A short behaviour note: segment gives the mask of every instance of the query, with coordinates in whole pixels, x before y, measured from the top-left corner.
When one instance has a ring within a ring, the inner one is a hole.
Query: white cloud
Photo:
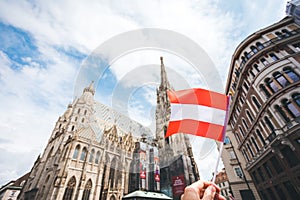
[[[7,150],[0,160],[9,160],[11,156],[20,156],[19,151],[26,151],[29,160],[37,157],[36,152],[42,152],[56,120],[71,100],[76,73],[79,66],[79,62],[57,51],[55,47],[67,49],[71,47],[83,53],[88,54],[103,42],[115,35],[131,30],[148,27],[167,29],[183,34],[198,43],[211,57],[220,73],[225,84],[230,59],[236,45],[245,37],[260,28],[277,21],[283,17],[285,6],[283,2],[278,0],[274,1],[268,0],[263,2],[264,6],[260,12],[262,2],[257,0],[238,1],[194,1],[190,0],[184,1],[159,0],[149,1],[115,1],[111,0],[95,1],[74,1],[68,0],[56,2],[52,1],[32,1],[2,0],[0,4],[0,21],[25,30],[32,35],[41,54],[39,58],[47,67],[41,67],[39,63],[29,57],[22,58],[29,63],[20,70],[11,70],[12,61],[1,51],[0,58],[0,81],[1,85],[0,94],[1,103],[0,112],[5,114],[0,116],[1,140],[0,147]],[[113,66],[113,70],[118,80],[124,80],[135,67],[145,65],[159,65],[160,52],[143,56],[141,52],[136,52],[123,58]],[[178,81],[179,74],[190,85],[202,85],[198,80],[203,78],[192,72],[188,64],[172,55],[164,54],[166,67],[171,81],[175,86],[182,84]],[[0,174],[1,185],[10,178],[22,175],[26,171],[18,170],[19,166],[4,162],[0,170],[11,174],[11,176]],[[216,151],[204,160],[199,160],[198,166],[201,174],[211,174],[211,169],[207,163],[211,164],[215,161]],[[136,76],[136,78],[124,81],[124,86],[134,86],[136,79],[139,83],[143,83],[143,76]],[[130,108],[142,118],[144,108],[137,104],[132,104],[137,106]],[[149,76],[155,81],[158,77],[150,69]],[[219,5],[231,2],[226,11]],[[235,5],[244,8],[242,13],[234,9]],[[172,79],[172,73],[178,76]],[[153,98],[149,103],[153,106]],[[196,149],[195,154],[201,152]],[[173,68],[173,72],[168,67]]]

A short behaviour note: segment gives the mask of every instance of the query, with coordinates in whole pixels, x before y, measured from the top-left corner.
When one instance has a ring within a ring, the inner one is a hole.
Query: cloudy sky
[[[225,85],[230,60],[236,46],[248,35],[283,18],[285,14],[286,1],[280,0],[264,0],[249,0],[238,1],[232,0],[186,0],[182,1],[166,0],[96,0],[84,1],[62,0],[58,1],[14,0],[0,0],[0,7],[0,122],[0,185],[17,178],[30,170],[36,157],[42,153],[56,121],[61,114],[65,111],[66,107],[78,93],[76,85],[83,66],[89,56],[98,50],[97,48],[114,37],[130,31],[146,28],[169,30],[184,36],[204,49],[216,67],[216,73]],[[155,101],[155,89],[159,81],[159,56],[164,56],[165,63],[171,82],[175,89],[186,86],[195,87],[205,86],[205,77],[200,73],[194,73],[190,63],[178,54],[157,49],[140,48],[118,56],[104,71],[95,81],[97,89],[96,100],[114,108],[149,127],[153,128]],[[201,177],[205,179],[211,179],[211,166],[215,165],[216,151],[205,155],[197,147],[194,153],[198,163]],[[193,140],[193,145],[197,146],[198,140]],[[134,42],[134,38],[129,38],[127,42]]]

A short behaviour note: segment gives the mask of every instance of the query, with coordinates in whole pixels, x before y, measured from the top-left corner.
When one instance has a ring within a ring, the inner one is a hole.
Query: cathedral
[[[191,145],[187,136],[183,134],[178,134],[165,138],[166,131],[170,114],[170,105],[167,95],[167,90],[173,90],[168,81],[163,59],[161,57],[161,82],[157,90],[156,123],[156,129],[155,136],[151,138],[147,137],[152,135],[151,130],[110,108],[94,100],[95,91],[93,82],[83,90],[82,95],[69,104],[64,114],[58,118],[54,128],[42,155],[37,158],[31,170],[28,178],[18,198],[22,200],[75,200],[79,199],[86,200],[114,200],[121,199],[137,191],[145,191],[161,193],[173,199],[179,199],[186,186],[199,179],[199,173],[193,155]]]

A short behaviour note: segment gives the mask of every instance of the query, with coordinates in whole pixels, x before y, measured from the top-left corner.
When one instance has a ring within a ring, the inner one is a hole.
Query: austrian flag
[[[195,135],[213,139],[219,141],[224,141],[225,133],[226,131],[227,115],[229,104],[229,96],[215,92],[203,89],[195,88],[197,89],[191,89],[176,91],[168,91],[168,95],[171,105],[171,114],[167,131],[166,137],[170,136],[176,133],[183,133]]]

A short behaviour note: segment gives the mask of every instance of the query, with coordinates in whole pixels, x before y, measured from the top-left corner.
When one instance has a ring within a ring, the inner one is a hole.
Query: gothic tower
[[[158,142],[159,153],[161,169],[161,191],[170,196],[173,196],[173,199],[180,199],[184,187],[199,179],[199,175],[197,167],[193,156],[192,149],[188,136],[184,134],[179,133],[166,138],[165,137],[166,132],[171,111],[170,104],[167,93],[168,90],[173,90],[173,89],[168,81],[167,76],[166,70],[163,62],[163,58],[161,56],[161,82],[157,90],[156,124],[156,139]]]
[[[95,90],[92,82],[90,85],[83,90],[83,94],[69,105],[65,113],[57,121],[43,154],[35,162],[28,179],[21,192],[18,199],[27,200],[62,200],[75,200],[80,199],[84,200],[93,199],[121,199],[124,194],[128,193],[129,168],[133,155],[135,141],[132,135],[128,130],[124,130],[119,124],[131,124],[134,130],[138,130],[139,125],[124,116],[119,115],[108,107],[98,103],[94,99]],[[108,118],[115,117],[123,121],[114,120],[115,123],[108,123]]]

